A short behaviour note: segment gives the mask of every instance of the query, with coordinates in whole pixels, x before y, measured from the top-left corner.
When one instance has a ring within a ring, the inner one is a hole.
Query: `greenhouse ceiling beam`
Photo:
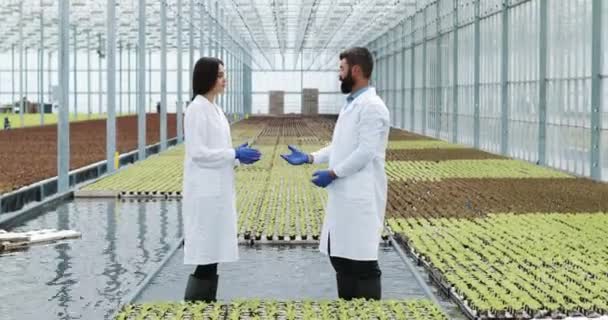
[[[419,10],[416,9],[418,5],[416,1],[411,1],[399,4],[405,9],[410,11],[403,16],[399,13],[396,14],[396,19],[392,16],[387,17],[386,20],[394,20],[394,22],[388,27],[379,31],[374,31],[378,29],[377,27],[377,19],[371,19],[368,23],[365,28],[361,28],[361,30],[365,30],[365,32],[361,33],[352,40],[347,47],[354,46],[361,43],[366,43],[364,42],[369,41],[365,39],[373,39],[370,41],[376,41],[389,30],[394,28],[401,23],[406,22],[416,14],[424,8],[426,8],[426,5]]]
[[[314,50],[318,50],[317,54],[315,54],[311,62],[305,70],[310,70],[317,60],[321,55],[324,51],[323,49],[319,50],[319,48],[324,48],[328,46],[331,39],[335,36],[336,32],[341,28],[337,26],[332,32],[330,36],[322,45],[318,46],[317,44],[320,44],[319,39],[315,39],[311,41],[313,44]],[[320,25],[321,33],[325,33],[326,26],[330,20],[331,15],[329,12],[335,12],[336,1],[332,1],[330,4],[330,8],[326,11],[328,12],[324,17],[323,21]],[[378,0],[374,0],[375,3]]]
[[[271,8],[273,16],[273,21],[275,29],[275,36],[280,49],[280,54],[284,59],[285,53],[286,42],[285,34],[286,32],[284,28],[284,23],[285,23],[281,8],[278,6],[282,6],[283,3],[282,0],[272,0],[271,4]]]
[[[311,25],[313,14],[316,15],[317,10],[318,6],[320,0],[308,0],[300,7],[300,11],[298,17],[298,25],[295,44],[294,51],[297,55],[293,67],[295,69],[297,67],[305,40]]]
[[[236,13],[247,30],[249,35],[253,42],[260,52],[268,64],[271,68],[275,68],[274,60],[271,62],[266,53],[255,38],[254,34],[240,10],[238,5],[235,0],[231,0],[231,3],[234,7]],[[259,13],[255,4],[252,0],[250,0],[250,3],[253,8],[260,25],[262,25],[262,21],[260,17]],[[257,63],[259,68],[262,65]]]
[[[343,49],[364,44],[370,39],[377,39],[382,35],[395,28],[400,24],[408,18],[406,18],[400,18],[400,11],[395,10],[397,7],[393,7],[390,15],[384,18],[389,21],[395,21],[388,27],[383,28],[381,31],[376,31],[379,17],[370,18],[364,26],[359,29],[364,31],[358,34],[360,36],[355,36],[354,40],[347,41],[349,37],[353,38],[353,34],[341,33],[346,35],[336,43],[348,43],[348,45],[340,47],[333,47],[336,49],[332,49],[333,53],[329,55],[326,61],[318,66],[321,68],[327,67],[330,63]],[[399,3],[404,9],[417,7],[415,0],[410,2]],[[365,10],[361,11],[365,14],[370,11],[369,8],[373,7],[377,1],[373,5],[368,5]],[[399,18],[393,19],[395,14]],[[407,17],[411,16],[411,14],[404,15]],[[359,21],[361,19],[355,19],[355,21]],[[369,2],[365,3],[369,4]]]
[[[238,44],[239,48],[245,51],[250,51],[250,49],[245,46],[245,42],[239,35],[232,32],[228,32],[227,29],[220,25],[219,21],[214,18],[210,16],[213,20],[212,27],[214,24],[217,28],[221,27],[224,32],[230,39],[232,41]],[[182,20],[186,22],[187,25],[189,25],[189,29],[192,34],[189,38],[192,38],[192,41],[194,41],[194,30],[200,31],[200,24],[193,20],[192,13],[189,17],[185,15],[181,14]],[[208,32],[204,33],[203,37],[207,39],[209,43],[213,43],[215,47],[219,46],[220,44],[219,40],[213,36],[214,32]],[[231,54],[236,54],[235,51],[229,48],[224,48]],[[168,11],[169,10],[177,15],[177,11],[172,8],[173,7],[168,7]],[[167,43],[168,48],[177,49],[177,45],[173,46],[169,46],[169,43]],[[253,61],[256,65],[260,65],[258,61]],[[210,51],[209,55],[217,55],[217,53],[211,53]],[[190,40],[186,43],[189,47]],[[191,14],[194,10],[190,10]],[[158,46],[153,48],[158,49]],[[174,42],[177,43],[177,40]]]

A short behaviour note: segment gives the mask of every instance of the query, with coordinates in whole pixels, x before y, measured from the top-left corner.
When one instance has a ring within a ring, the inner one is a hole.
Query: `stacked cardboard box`
[[[277,115],[281,115],[284,114],[284,108],[285,92],[283,91],[270,91],[269,94],[269,114]]]
[[[302,109],[302,114],[309,115],[317,115],[319,108],[319,90],[311,88],[304,88],[302,92],[302,99],[301,103]]]

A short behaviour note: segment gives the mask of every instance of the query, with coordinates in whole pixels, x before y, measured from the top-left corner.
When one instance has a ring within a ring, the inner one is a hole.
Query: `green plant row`
[[[236,320],[241,319],[273,319],[292,320],[301,319],[336,320],[341,319],[398,320],[443,320],[448,318],[431,302],[424,300],[413,300],[409,301],[395,300],[367,301],[362,299],[349,301],[340,300],[330,301],[277,301],[252,299],[254,300],[236,300],[229,303],[206,303],[202,302],[192,303],[165,303],[126,305],[115,319],[119,320],[186,319],[207,319],[211,320],[220,319]]]
[[[519,160],[507,160],[488,159],[484,160],[451,160],[439,162],[427,161],[391,161],[386,163],[386,172],[390,180],[413,180],[436,181],[448,178],[571,178],[572,176],[550,169]]]
[[[87,113],[79,113],[77,116],[70,112],[69,119],[70,122],[77,122],[82,121],[93,120],[106,119],[106,114],[102,114],[92,113],[90,117]],[[24,114],[24,127],[31,127],[40,125],[40,113],[34,114]],[[3,123],[5,117],[9,117],[8,118],[11,124],[12,128],[17,128],[21,127],[21,121],[20,114],[17,113],[13,114],[0,114],[0,119]],[[44,114],[44,125],[56,124],[58,120],[57,114]],[[131,114],[116,115],[119,116],[125,116]]]
[[[179,155],[179,150],[169,150],[167,154],[153,155],[144,161],[138,162],[122,170],[115,174],[87,186],[82,190],[93,191],[137,192],[181,192],[182,188],[183,172],[183,155]]]
[[[236,171],[236,185],[238,220],[238,234],[247,238],[252,237],[259,240],[263,237],[294,240],[296,237],[317,239],[319,235],[324,213],[324,207],[327,197],[325,190],[316,187],[309,181],[313,171],[322,168],[321,166],[290,166],[279,155],[288,152],[286,146],[256,146],[264,153],[262,160],[251,166],[239,166]],[[133,165],[107,178],[88,186],[83,190],[96,191],[135,192],[143,193],[160,192],[169,192],[173,193],[182,192],[184,146],[178,146]],[[308,145],[301,148],[307,152],[316,151],[323,146]]]
[[[550,315],[554,317],[582,314],[589,316],[608,314],[608,265],[605,260],[608,253],[608,242],[605,237],[608,232],[608,213],[570,214],[498,214],[472,220],[451,218],[431,219],[416,218],[398,219],[388,219],[388,223],[393,232],[401,234],[429,265],[438,271],[467,304],[481,315],[526,314],[530,316],[543,316]]]

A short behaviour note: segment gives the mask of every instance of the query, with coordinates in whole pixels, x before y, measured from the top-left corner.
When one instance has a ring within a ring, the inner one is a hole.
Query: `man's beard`
[[[341,90],[343,94],[348,94],[352,92],[352,89],[354,85],[354,81],[352,77],[351,71],[349,70],[347,75],[346,78],[343,79],[339,79],[341,80]]]

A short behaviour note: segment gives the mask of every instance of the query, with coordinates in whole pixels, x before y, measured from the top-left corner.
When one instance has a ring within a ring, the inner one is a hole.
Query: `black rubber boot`
[[[376,276],[378,277],[374,277],[363,279],[357,280],[356,285],[356,293],[354,298],[364,298],[368,300],[381,300],[381,276]]]
[[[216,301],[216,297],[218,282],[218,275],[213,276],[210,278],[200,279],[190,274],[186,287],[184,301],[195,301],[214,302]]]
[[[336,273],[338,296],[340,299],[349,300],[353,299],[356,293],[356,287],[357,283],[355,278],[342,274]]]

